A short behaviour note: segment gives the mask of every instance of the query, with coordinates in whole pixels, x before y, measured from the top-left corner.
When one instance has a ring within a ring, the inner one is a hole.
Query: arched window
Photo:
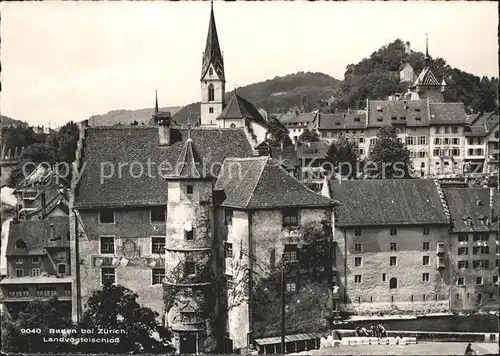
[[[214,101],[214,88],[213,84],[210,84],[208,87],[208,101]]]
[[[233,122],[230,126],[230,128],[236,128],[236,126]]]
[[[209,76],[212,76],[213,74],[213,69],[211,66],[209,69]]]
[[[390,289],[396,289],[398,285],[398,283],[397,278],[393,277],[389,280],[389,285]]]

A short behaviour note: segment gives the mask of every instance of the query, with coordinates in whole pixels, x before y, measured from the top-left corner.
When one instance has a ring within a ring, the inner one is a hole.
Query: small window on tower
[[[213,69],[211,66],[209,69],[209,75],[212,76],[213,74]]]
[[[210,114],[214,113],[214,108],[213,107],[209,107],[209,113],[212,113]]]

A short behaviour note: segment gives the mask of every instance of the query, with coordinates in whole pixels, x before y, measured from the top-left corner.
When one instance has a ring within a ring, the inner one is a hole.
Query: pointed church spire
[[[425,60],[424,58],[425,62],[425,66],[429,66],[430,62],[429,54],[428,49],[428,35],[426,32],[426,47]]]
[[[157,90],[155,90],[155,107],[154,114],[157,115],[159,111],[158,103],[158,99]]]
[[[202,81],[205,76],[211,65],[220,79],[224,80],[224,70],[223,59],[218,38],[213,7],[213,1],[211,1],[211,10],[206,44],[205,51],[203,55],[202,72]]]

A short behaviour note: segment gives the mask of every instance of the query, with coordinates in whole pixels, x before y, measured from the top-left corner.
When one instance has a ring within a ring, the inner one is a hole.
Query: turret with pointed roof
[[[444,100],[442,92],[446,83],[441,83],[437,78],[433,72],[431,68],[431,60],[429,55],[428,46],[428,39],[426,35],[426,51],[424,61],[424,67],[420,74],[410,88],[410,90],[412,93],[412,99],[418,100],[419,99],[426,99],[432,102],[443,102]]]

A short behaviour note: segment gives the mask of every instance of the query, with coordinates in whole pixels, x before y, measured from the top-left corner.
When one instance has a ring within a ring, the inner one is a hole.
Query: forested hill
[[[264,108],[268,113],[280,112],[284,112],[295,106],[300,106],[305,103],[305,110],[310,110],[319,105],[320,101],[325,101],[332,97],[339,88],[340,81],[323,73],[300,72],[279,77],[237,88],[237,93],[254,104],[257,109]],[[200,103],[199,102],[186,105],[174,115],[174,120],[183,123],[188,115],[192,118],[197,118],[200,114]],[[226,102],[232,97],[234,91],[226,92]],[[307,97],[307,104],[303,101]]]
[[[408,61],[412,66],[417,76],[424,67],[424,53],[412,51],[409,55],[405,53],[404,42],[399,39],[372,53],[370,57],[362,60],[358,63],[348,65],[335,100],[329,109],[365,108],[367,99],[383,99],[397,92],[403,92],[407,90],[408,84],[400,83],[399,76],[400,65]],[[479,77],[449,66],[443,58],[432,58],[431,52],[431,67],[438,80],[445,79],[447,85],[444,96],[446,102],[462,102],[470,109],[477,111],[496,111],[498,104],[497,100],[498,78]]]

